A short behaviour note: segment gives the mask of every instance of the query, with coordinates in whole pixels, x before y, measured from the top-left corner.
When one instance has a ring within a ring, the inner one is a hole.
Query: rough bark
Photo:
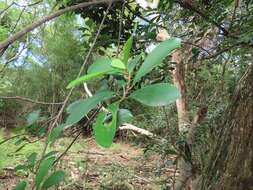
[[[253,190],[253,65],[250,65],[247,71],[239,82],[230,105],[224,115],[224,120],[220,126],[221,130],[219,135],[216,140],[216,144],[213,149],[208,164],[202,177],[196,189],[205,190]]]
[[[180,132],[189,131],[190,123],[188,112],[187,90],[186,88],[185,77],[185,71],[184,64],[182,60],[182,54],[181,50],[176,50],[172,55],[172,60],[175,64],[175,68],[172,74],[174,84],[179,89],[181,96],[176,102],[177,107],[178,119],[178,131]],[[180,190],[185,189],[190,190],[191,188],[191,180],[190,180],[192,176],[192,167],[191,163],[185,160],[183,156],[181,156],[178,160],[178,166],[180,174],[176,179],[176,184],[175,182],[174,189],[176,190]]]
[[[175,86],[179,89],[181,96],[176,102],[177,106],[178,118],[178,125],[179,131],[186,131],[189,126],[189,120],[188,109],[187,92],[185,80],[185,72],[184,65],[182,59],[182,54],[181,50],[176,50],[172,55],[172,62],[176,63],[176,65],[172,75]]]

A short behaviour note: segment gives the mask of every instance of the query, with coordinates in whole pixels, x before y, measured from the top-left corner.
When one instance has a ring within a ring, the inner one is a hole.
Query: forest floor
[[[98,147],[92,138],[80,138],[73,146],[63,158],[59,164],[59,167],[67,173],[65,181],[61,186],[60,189],[71,190],[93,189],[124,190],[132,190],[136,189],[151,190],[159,190],[164,189],[170,183],[174,175],[174,169],[172,164],[173,158],[164,159],[157,154],[153,152],[144,153],[143,149],[139,146],[121,142],[114,143],[112,147],[108,149]],[[43,147],[43,142],[37,142],[27,146],[17,153],[14,153],[17,148],[14,144],[15,143],[10,141],[7,143],[0,145],[0,190],[10,190],[24,177],[24,173],[14,172],[13,167],[23,162],[28,155],[35,151],[39,151]],[[49,149],[54,150],[58,150],[61,154],[72,140],[72,138],[63,138],[56,144]],[[0,142],[2,140],[0,134]],[[170,162],[169,166],[166,165]]]

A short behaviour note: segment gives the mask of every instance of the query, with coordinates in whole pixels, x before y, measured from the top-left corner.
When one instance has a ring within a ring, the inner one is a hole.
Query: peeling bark
[[[178,125],[179,131],[185,131],[189,126],[190,121],[189,120],[188,110],[187,91],[185,81],[185,72],[184,65],[182,61],[182,54],[181,50],[176,50],[172,55],[172,62],[175,62],[176,64],[175,68],[172,73],[173,81],[175,85],[179,89],[181,96],[176,102],[177,106],[178,118]]]

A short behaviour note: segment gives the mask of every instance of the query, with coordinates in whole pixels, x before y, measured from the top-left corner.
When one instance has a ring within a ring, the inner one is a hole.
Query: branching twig
[[[120,43],[121,35],[122,31],[123,19],[125,7],[126,2],[127,1],[123,0],[123,4],[122,9],[120,15],[120,19],[119,23],[120,21],[119,28],[118,36],[117,49],[117,57],[119,55]]]
[[[94,48],[99,35],[100,35],[102,28],[103,25],[110,8],[111,8],[111,6],[112,2],[115,2],[115,0],[113,1],[108,1],[105,2],[109,2],[108,8],[107,9],[102,20],[97,33],[86,57],[83,64],[80,69],[79,74],[78,72],[77,78],[80,77],[81,73],[82,73],[87,62],[88,61],[91,54]],[[70,92],[68,94],[65,99],[61,108],[56,117],[54,121],[49,127],[48,134],[50,134],[52,130],[55,126],[61,115],[62,114],[65,107],[66,106],[69,99],[72,93],[74,88],[71,88]],[[48,145],[49,144],[45,142],[44,147],[42,151],[41,157],[38,162],[37,169],[37,171],[42,161],[47,149]],[[100,3],[106,1],[99,1]],[[87,3],[84,5],[87,6]],[[34,190],[34,187],[33,188]]]
[[[118,2],[123,0],[98,0],[100,1],[85,2],[62,9],[48,16],[46,16],[31,24],[25,27],[20,31],[0,43],[0,52],[3,52],[5,49],[6,48],[17,40],[19,39],[31,31],[45,23],[68,12],[72,11],[86,7],[93,5],[108,3]]]
[[[239,0],[235,0],[235,5],[232,17],[231,19],[230,28],[233,26],[234,20],[236,15],[236,11],[239,5]]]
[[[82,130],[81,129],[69,145],[65,150],[54,162],[55,165],[62,157],[64,157],[69,150],[76,141],[81,134],[82,134]],[[84,127],[86,127],[92,122],[99,112],[101,108],[101,105],[93,114],[85,124]]]
[[[0,12],[0,16],[2,14],[10,8],[15,4],[13,1],[12,3]]]
[[[15,99],[18,100],[29,102],[37,104],[48,105],[61,105],[64,103],[62,102],[56,103],[52,103],[40,101],[30,99],[25,97],[17,96],[12,96],[14,97],[8,96],[0,96],[0,99],[11,100]]]
[[[14,32],[22,16],[22,15],[24,12],[26,8],[27,7],[23,7],[23,8],[20,14],[19,15],[19,16],[11,32],[12,34]]]
[[[138,17],[144,21],[159,28],[162,28],[167,30],[168,28],[162,25],[160,25],[151,21],[143,16],[139,14],[137,14],[134,12],[133,11],[131,8],[128,4],[126,4],[126,8],[134,15]]]
[[[0,142],[0,146],[1,145],[13,139],[18,138],[18,137],[28,135],[26,134],[18,134],[20,135],[16,135],[9,138],[5,139],[4,140]]]

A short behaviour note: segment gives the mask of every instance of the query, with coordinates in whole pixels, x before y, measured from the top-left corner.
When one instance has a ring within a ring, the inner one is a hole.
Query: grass
[[[65,190],[70,190],[78,189],[79,187],[87,189],[113,189],[130,190],[135,189],[156,190],[161,189],[161,182],[159,181],[166,179],[167,174],[164,173],[163,176],[156,176],[155,172],[158,158],[156,155],[147,158],[143,156],[142,148],[125,143],[119,142],[115,143],[108,149],[97,146],[93,138],[79,138],[64,157],[61,160],[58,167],[66,172],[66,178],[63,186]],[[10,167],[14,167],[25,162],[29,155],[34,152],[40,153],[43,147],[44,140],[29,144],[19,151],[15,151],[23,144],[15,145],[15,142],[19,139],[14,139],[0,145],[0,175],[3,168]],[[49,147],[48,152],[55,150],[59,152],[58,155],[63,152],[73,139],[69,137],[59,139],[52,147]],[[0,182],[4,184],[2,189],[6,189],[6,187],[10,187],[10,183],[8,180],[15,178],[17,180],[11,183],[16,184],[19,178],[13,176],[9,178],[1,181]],[[3,131],[0,130],[0,143],[6,135]],[[9,137],[16,135],[15,133],[10,133]]]
[[[17,151],[22,145],[23,144],[17,145],[15,145],[15,141],[16,143],[18,139],[16,138],[17,139],[10,140],[0,145],[0,172],[3,168],[8,167],[12,167],[17,165],[26,160],[26,159],[31,153],[40,151],[42,147],[42,142],[38,141],[34,143],[28,144],[21,149],[22,150]],[[4,140],[5,139],[4,134],[4,133],[1,129],[0,132],[0,142]]]

